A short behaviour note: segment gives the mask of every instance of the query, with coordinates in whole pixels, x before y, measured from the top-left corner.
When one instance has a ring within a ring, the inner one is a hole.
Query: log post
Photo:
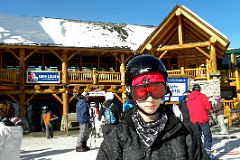
[[[240,99],[240,93],[238,92],[240,88],[239,79],[239,70],[237,66],[235,66],[235,75],[236,87],[237,95],[237,99]]]
[[[68,84],[67,68],[68,64],[67,63],[67,54],[64,52],[62,52],[62,61],[63,59],[62,64],[62,83]],[[68,112],[68,100],[67,102],[68,96],[66,92],[64,93],[62,93],[63,103],[63,115],[66,115]]]
[[[97,74],[95,69],[92,70],[93,76],[93,83],[94,85],[97,84]]]
[[[210,59],[206,59],[206,68],[207,80],[210,80],[210,69],[209,68],[211,64],[210,63]]]
[[[210,55],[212,62],[212,71],[215,72],[217,71],[217,65],[216,50],[215,45],[216,41],[217,41],[215,37],[211,37],[210,40]]]
[[[209,71],[210,73],[209,69],[209,65],[206,65],[206,68],[207,80],[210,80],[210,74]]]
[[[62,92],[62,98],[63,102],[62,100],[63,109],[62,118],[60,130],[66,130],[67,125],[66,121],[67,122],[66,116],[69,111],[68,110],[68,95],[65,91],[63,94]],[[68,74],[67,68],[68,64],[67,63],[67,54],[64,52],[61,53],[62,61],[62,83],[68,84],[68,79],[67,72]]]
[[[125,65],[124,61],[125,57],[124,54],[121,54],[121,64],[120,68],[121,76],[121,85],[125,85]]]
[[[230,56],[231,56],[231,69],[234,69],[235,64],[235,60],[234,55],[232,52]]]
[[[184,67],[181,67],[181,74],[184,75],[185,74]]]
[[[178,37],[179,45],[182,45],[183,43],[183,33],[182,24],[181,11],[178,10],[176,13],[176,15],[178,19]]]
[[[26,117],[25,101],[25,92],[24,94],[25,86],[25,74],[26,76],[25,69],[25,63],[24,59],[25,55],[25,51],[24,49],[20,49],[19,52],[19,60],[20,72],[19,77],[20,75],[19,79],[20,77],[20,89],[19,87],[20,91],[19,100],[20,113],[20,117]]]

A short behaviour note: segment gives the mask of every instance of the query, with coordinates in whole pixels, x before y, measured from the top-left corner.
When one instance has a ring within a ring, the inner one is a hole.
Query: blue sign
[[[188,86],[189,82],[188,78],[168,78],[167,82],[169,87],[170,87],[170,91],[172,92],[172,96],[170,100],[171,101],[181,101],[183,98],[183,93],[188,90]],[[165,97],[165,100],[168,100],[169,98],[169,97],[167,94]]]
[[[27,71],[27,83],[60,83],[60,72],[58,71]]]

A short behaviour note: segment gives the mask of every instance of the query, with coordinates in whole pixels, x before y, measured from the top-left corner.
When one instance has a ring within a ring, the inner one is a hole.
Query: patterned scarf
[[[145,144],[149,147],[152,145],[159,134],[164,128],[168,119],[167,115],[164,113],[160,112],[160,118],[155,121],[151,122],[145,122],[142,118],[138,112],[139,111],[135,111],[132,116],[132,119],[136,128],[136,130],[138,134]]]

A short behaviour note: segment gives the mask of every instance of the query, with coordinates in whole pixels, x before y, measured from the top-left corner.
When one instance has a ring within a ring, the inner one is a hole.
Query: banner
[[[26,80],[27,78],[27,83],[60,83],[60,72],[58,71],[27,71],[27,76]]]

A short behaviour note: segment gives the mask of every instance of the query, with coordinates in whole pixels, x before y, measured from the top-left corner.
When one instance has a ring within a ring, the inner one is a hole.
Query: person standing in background
[[[85,152],[90,150],[90,149],[87,145],[87,140],[89,139],[91,126],[90,119],[90,110],[89,112],[90,108],[88,102],[89,97],[89,93],[85,92],[83,92],[80,97],[76,97],[78,101],[76,105],[77,121],[78,119],[79,127],[79,135],[77,141],[76,152]]]
[[[26,106],[27,114],[27,118],[30,129],[32,132],[32,119],[33,107],[31,103],[29,101]]]
[[[183,93],[183,97],[184,97],[182,101],[180,101],[179,106],[179,108],[182,114],[182,119],[186,126],[187,124],[188,126],[189,121],[191,123],[188,109],[187,104],[188,94],[192,92],[188,90]]]
[[[15,110],[15,116],[18,117],[19,117],[19,104],[15,102],[13,102],[12,105]]]
[[[188,93],[187,105],[190,117],[191,122],[193,123],[195,130],[196,133],[199,138],[201,138],[203,132],[204,138],[204,145],[205,149],[207,152],[211,152],[213,151],[211,147],[212,145],[212,135],[209,124],[209,120],[208,113],[211,108],[211,105],[206,95],[200,92],[201,90],[201,88],[199,84],[194,84],[192,90],[192,91],[189,95]]]
[[[42,109],[41,119],[41,123],[42,131],[46,133],[47,140],[48,139],[54,138],[53,137],[53,121],[59,118],[51,113],[53,112],[50,111],[48,106],[43,106]]]
[[[15,110],[10,102],[0,102],[0,160],[19,160],[20,158],[20,150],[22,142],[23,134],[22,121],[17,117],[15,117]]]
[[[114,103],[114,94],[111,92],[107,92],[105,95],[105,100],[99,112],[98,119],[100,122],[102,118],[103,115],[104,117],[104,125],[102,127],[103,138],[105,138],[108,133],[119,123],[120,115],[121,111],[120,111],[121,109],[118,105]]]
[[[92,130],[91,134],[95,135],[93,134],[95,134],[99,137],[100,137],[101,131],[101,124],[102,124],[98,119],[99,109],[98,105],[99,106],[96,102],[91,102],[90,105],[90,114],[91,126]]]
[[[227,135],[228,133],[227,127],[226,126],[224,122],[224,107],[221,100],[221,96],[215,96],[214,98],[215,102],[213,104],[214,108],[213,106],[213,110],[217,117],[217,122],[219,126],[221,131],[217,134],[223,135]]]

